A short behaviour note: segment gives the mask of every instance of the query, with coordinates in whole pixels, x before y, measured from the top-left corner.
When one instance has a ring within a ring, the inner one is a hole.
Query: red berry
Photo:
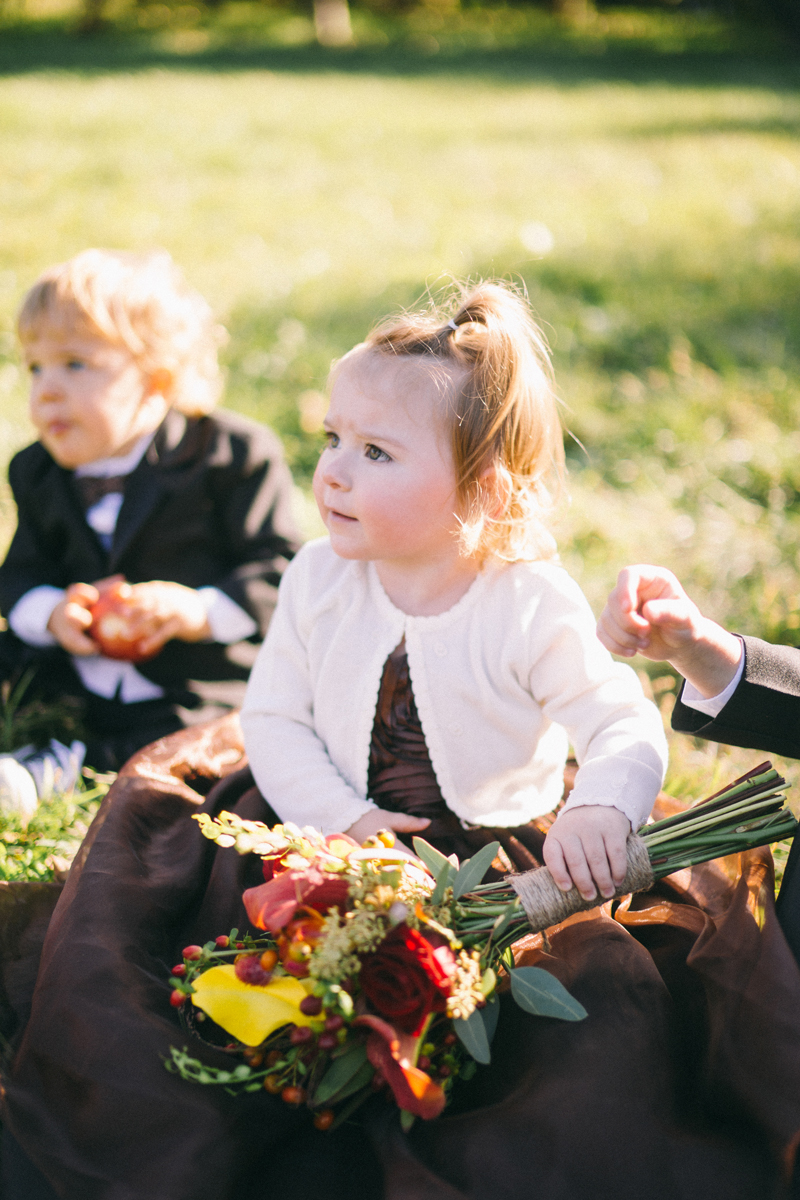
[[[176,977],[183,978],[186,974],[187,970],[185,965],[183,963],[175,965],[172,969],[171,974]]]
[[[290,1085],[282,1089],[281,1096],[285,1103],[296,1106],[301,1104],[305,1101],[306,1095],[304,1089],[295,1085]]]
[[[203,950],[201,946],[194,944],[184,947],[182,954],[184,959],[193,961],[200,960],[203,956]]]
[[[316,1113],[313,1120],[315,1128],[322,1131],[329,1130],[335,1119],[335,1112],[331,1109],[323,1109]]]
[[[282,1055],[281,1051],[276,1049],[268,1052],[266,1059],[266,1065],[270,1068],[274,1067],[281,1059]]]
[[[179,1008],[184,1004],[187,998],[187,994],[177,988],[170,993],[170,1004],[174,1007]]]
[[[309,1026],[294,1026],[289,1034],[291,1045],[299,1045],[310,1042],[313,1038],[313,1032]]]
[[[226,935],[219,935],[215,940],[215,945],[220,949],[224,949],[228,948],[230,944],[230,938]]]
[[[318,1043],[320,1050],[333,1050],[338,1044],[338,1040],[334,1033],[322,1033],[319,1038]]]
[[[428,1056],[422,1056],[418,1059],[417,1066],[423,1071],[427,1070],[430,1066],[431,1061]]]
[[[443,1040],[444,1044],[450,1046],[455,1044],[458,1040],[457,1035],[451,1032],[446,1035]]]
[[[244,943],[239,941],[238,940],[235,944],[235,949],[240,950],[244,948]]]
[[[275,1075],[269,1075],[265,1078],[263,1086],[270,1094],[276,1095],[282,1091],[282,1084],[280,1078]]]
[[[260,959],[260,964],[265,971],[270,972],[274,969],[278,961],[278,956],[275,950],[269,949],[261,954]]]
[[[342,1028],[344,1024],[343,1018],[339,1014],[334,1014],[326,1018],[325,1023],[325,1030],[329,1032],[335,1032]]]
[[[450,1067],[445,1064],[440,1067],[438,1073],[441,1078],[446,1078],[451,1075],[451,1071]]]
[[[269,982],[271,978],[270,973],[264,970],[259,961],[258,955],[242,955],[235,961],[235,973],[237,978],[244,983],[259,986],[263,986]]]
[[[305,1015],[311,1017],[316,1016],[321,1013],[323,1006],[322,998],[311,995],[307,995],[299,1004],[300,1011]]]

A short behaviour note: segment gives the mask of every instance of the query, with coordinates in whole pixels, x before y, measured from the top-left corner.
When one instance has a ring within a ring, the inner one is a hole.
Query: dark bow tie
[[[127,475],[111,477],[75,476],[75,482],[84,510],[87,511],[95,505],[106,495],[116,493],[120,494],[124,493]]]

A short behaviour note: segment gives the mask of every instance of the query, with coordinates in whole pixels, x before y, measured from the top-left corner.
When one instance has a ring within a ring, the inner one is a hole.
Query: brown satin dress
[[[761,850],[680,873],[627,904],[594,910],[514,946],[516,965],[541,967],[559,978],[590,1014],[575,1024],[529,1016],[504,995],[490,1066],[480,1067],[441,1117],[402,1133],[396,1111],[378,1095],[332,1134],[314,1130],[308,1113],[262,1091],[242,1097],[186,1082],[162,1067],[174,1045],[211,1066],[230,1069],[227,1054],[183,1029],[169,1002],[168,972],[186,946],[247,925],[240,892],[260,882],[260,862],[204,840],[193,814],[226,811],[272,824],[279,819],[253,785],[234,720],[185,730],[148,748],[126,764],[90,829],[51,921],[31,1002],[30,980],[38,949],[21,929],[0,965],[2,1032],[13,1041],[3,1072],[2,1118],[6,1133],[3,1200],[471,1200],[781,1200],[800,1136],[800,973],[774,915],[770,852]],[[425,837],[443,851],[465,855],[497,834],[509,862],[524,866],[538,856],[544,830],[532,825],[513,830],[465,829],[443,803],[426,751],[401,649],[386,665],[376,717],[370,768],[370,793],[379,804],[431,817]]]
[[[493,840],[500,840],[501,850],[486,878],[490,880],[499,878],[510,870],[524,871],[541,865],[541,852],[549,819],[511,828],[501,828],[465,825],[447,806],[439,787],[425,740],[413,693],[406,651],[402,641],[385,662],[371,740],[368,785],[368,796],[381,808],[429,819],[431,824],[420,834],[447,855],[454,853],[462,861]],[[402,840],[411,845],[411,835],[403,835]]]

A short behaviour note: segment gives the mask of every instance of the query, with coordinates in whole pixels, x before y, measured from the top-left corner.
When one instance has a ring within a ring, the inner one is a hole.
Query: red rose
[[[382,1017],[403,1032],[417,1036],[421,1030],[429,1013],[445,1011],[451,978],[456,968],[455,958],[445,939],[435,934],[424,935],[402,923],[390,932],[375,952],[363,958],[360,976],[361,989],[372,1008]]]

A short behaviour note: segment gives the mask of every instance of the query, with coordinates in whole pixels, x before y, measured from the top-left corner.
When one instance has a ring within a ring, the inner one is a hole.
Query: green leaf
[[[453,884],[454,898],[458,898],[480,883],[486,871],[490,866],[500,846],[499,841],[494,841],[481,848],[474,856],[463,863],[457,873]]]
[[[413,837],[413,846],[417,855],[433,874],[434,878],[438,881],[443,870],[447,870],[448,874],[454,870],[453,865],[447,858],[422,838]]]
[[[367,1060],[367,1053],[365,1044],[359,1043],[354,1045],[349,1052],[333,1062],[321,1080],[313,1096],[313,1105],[317,1106],[329,1102],[331,1098],[342,1090],[345,1086],[361,1069]]]
[[[491,1044],[496,1031],[500,1012],[500,1005],[496,998],[491,1002],[486,1004],[482,1009],[478,1010],[484,1023],[485,1031],[488,1043]]]
[[[467,1019],[453,1019],[453,1028],[462,1044],[469,1054],[478,1062],[485,1065],[491,1062],[491,1053],[485,1025],[480,1010],[474,1010]]]
[[[367,1060],[349,1081],[332,1096],[328,1097],[327,1104],[338,1104],[371,1083],[375,1072],[372,1065]]]
[[[583,1020],[588,1014],[584,1007],[572,997],[560,981],[544,969],[533,967],[523,967],[510,971],[512,996],[518,1005],[526,1011],[535,1015],[544,1016],[570,1021]]]

